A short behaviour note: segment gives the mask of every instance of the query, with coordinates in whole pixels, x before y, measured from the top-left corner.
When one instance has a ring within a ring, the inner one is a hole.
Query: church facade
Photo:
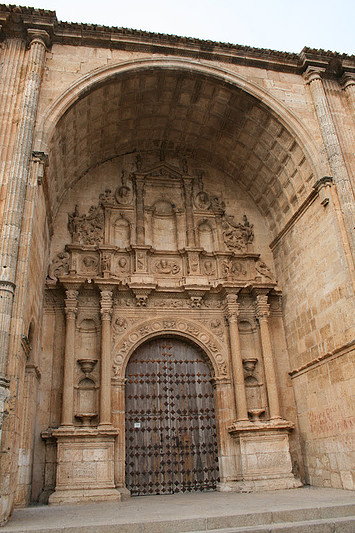
[[[25,506],[33,502],[56,504],[90,501],[120,500],[136,495],[212,490],[245,492],[310,485],[354,490],[354,297],[355,277],[354,155],[355,57],[305,48],[299,55],[117,28],[58,22],[55,12],[1,5],[1,31],[1,261],[0,294],[1,520],[5,523],[14,506]]]

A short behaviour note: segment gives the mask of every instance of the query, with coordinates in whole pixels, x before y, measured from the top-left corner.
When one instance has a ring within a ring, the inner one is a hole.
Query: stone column
[[[248,416],[246,394],[244,378],[244,372],[240,344],[240,340],[238,324],[239,308],[238,299],[238,295],[234,294],[228,294],[226,297],[225,311],[228,324],[229,331],[231,358],[232,371],[235,397],[237,422],[245,421],[249,421]]]
[[[74,289],[69,287],[66,291],[65,306],[66,323],[65,338],[64,371],[63,380],[63,392],[62,409],[61,426],[73,426],[74,390],[75,347],[75,336],[76,320],[78,300],[78,292],[77,287]]]
[[[184,192],[185,205],[186,213],[187,241],[187,247],[192,248],[196,246],[195,237],[194,225],[193,208],[192,202],[193,194],[193,183],[191,178],[183,178]]]
[[[355,74],[347,73],[345,71],[345,73],[342,77],[341,81],[343,89],[346,94],[348,98],[353,112],[353,117],[355,113]]]
[[[327,98],[321,75],[325,69],[309,66],[304,74],[304,78],[309,86],[316,112],[324,145],[333,177],[336,184],[344,215],[344,220],[351,249],[354,258],[355,252],[355,233],[353,230],[355,226],[354,199],[354,192],[348,175],[341,148],[327,100]],[[351,91],[355,90],[350,87]]]
[[[105,287],[100,288],[101,296],[100,307],[101,305],[101,323],[102,327],[101,334],[101,367],[100,396],[100,419],[99,426],[111,426],[112,422],[111,417],[111,346],[111,324],[112,308],[113,304],[112,299],[112,288]]]
[[[3,207],[3,217],[0,238],[0,365],[0,389],[7,386],[6,371],[8,356],[10,323],[12,315],[21,226],[30,161],[34,126],[36,117],[39,91],[45,62],[46,44],[49,35],[43,30],[33,30],[29,29],[27,33],[31,40],[29,51],[27,72],[24,80],[23,97],[13,150],[10,149],[6,156],[7,162],[6,196]],[[10,80],[17,75],[19,66],[15,64],[15,60],[23,47],[16,39],[11,41],[8,49],[10,56],[13,56],[13,70],[8,75]],[[0,400],[3,395],[0,390]]]
[[[281,419],[276,375],[273,358],[272,347],[268,322],[270,311],[270,306],[268,303],[268,298],[267,294],[257,294],[256,299],[256,315],[259,322],[263,355],[267,393],[269,402],[270,416],[270,420]]]
[[[136,237],[138,245],[145,245],[145,235],[144,212],[144,177],[140,176],[135,176],[135,189],[136,203],[135,201],[136,209]]]

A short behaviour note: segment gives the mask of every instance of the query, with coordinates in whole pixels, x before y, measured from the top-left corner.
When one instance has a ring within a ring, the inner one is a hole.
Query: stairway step
[[[329,519],[315,520],[311,520],[292,522],[274,523],[255,526],[246,526],[208,530],[193,531],[185,532],[186,533],[355,533],[355,516],[350,516],[348,517],[344,517]],[[164,529],[159,532],[163,533]]]

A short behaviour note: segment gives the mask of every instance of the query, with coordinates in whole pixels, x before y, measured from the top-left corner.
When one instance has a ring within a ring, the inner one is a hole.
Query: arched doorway
[[[172,337],[160,337],[149,341],[138,348],[129,361],[126,372],[126,485],[133,495],[169,494],[178,492],[215,490],[218,480],[218,461],[213,391],[210,369],[201,349],[183,339]]]

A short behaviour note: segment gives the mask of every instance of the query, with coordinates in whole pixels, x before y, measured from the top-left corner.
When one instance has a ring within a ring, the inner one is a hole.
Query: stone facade
[[[354,417],[354,189],[353,174],[355,58],[306,48],[299,55],[120,29],[58,22],[54,12],[0,5],[2,70],[1,112],[1,262],[0,297],[1,517],[6,521],[14,505],[23,506],[35,501],[57,503],[128,498],[124,468],[129,454],[125,442],[125,384],[127,363],[138,348],[154,338],[183,339],[202,350],[213,382],[218,451],[219,491],[250,491],[310,485],[353,489]]]

